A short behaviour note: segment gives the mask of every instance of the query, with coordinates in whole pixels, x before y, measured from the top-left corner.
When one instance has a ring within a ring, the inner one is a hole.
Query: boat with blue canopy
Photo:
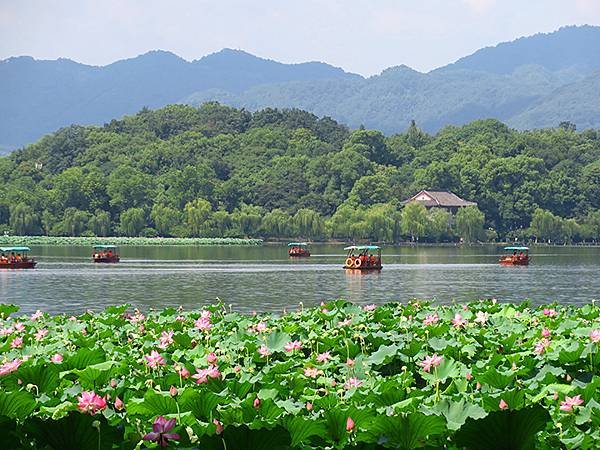
[[[25,246],[13,246],[9,247],[0,247],[0,269],[22,269],[35,268],[37,262],[32,258],[28,257],[27,253],[31,251],[29,247]]]
[[[529,247],[523,246],[508,246],[503,248],[506,253],[499,259],[499,263],[503,265],[528,265],[530,261],[529,252]]]
[[[382,269],[381,256],[381,247],[374,245],[360,245],[358,246],[354,245],[343,248],[347,251],[347,256],[345,262],[344,269],[350,269],[364,271],[378,271]]]

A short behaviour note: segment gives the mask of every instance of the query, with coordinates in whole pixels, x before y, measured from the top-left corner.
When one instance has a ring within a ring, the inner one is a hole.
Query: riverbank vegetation
[[[65,237],[43,236],[9,236],[0,237],[0,241],[3,246],[23,245],[30,246],[90,246],[98,244],[109,244],[121,246],[222,246],[236,245],[249,246],[261,245],[263,240],[257,239],[223,238],[170,238],[120,237],[112,237],[104,239],[96,237]]]
[[[253,113],[210,103],[197,108],[177,104],[154,111],[146,110],[102,126],[70,126],[0,160],[0,233],[66,236],[258,237],[387,241],[416,240],[433,242],[514,239],[560,242],[594,241],[600,239],[600,132],[593,130],[578,132],[568,123],[553,129],[517,132],[494,120],[476,121],[461,127],[448,127],[432,136],[423,132],[413,123],[406,133],[386,137],[378,131],[360,129],[352,131],[328,118],[319,118],[304,111],[267,109]],[[448,190],[479,204],[453,218],[444,210],[402,207],[401,202],[422,189]]]
[[[145,313],[122,306],[76,316],[50,316],[38,311],[30,316],[16,315],[16,306],[0,305],[0,440],[2,448],[127,449],[162,446],[210,449],[382,449],[386,448],[519,449],[599,448],[600,442],[600,309],[596,305],[531,307],[485,301],[443,306],[414,301],[406,304],[358,305],[334,301],[317,307],[275,317],[267,314],[248,316],[229,311],[221,304],[190,312],[172,309]]]

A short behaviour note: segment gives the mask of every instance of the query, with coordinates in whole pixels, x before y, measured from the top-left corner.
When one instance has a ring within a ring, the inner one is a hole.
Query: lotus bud
[[[253,407],[256,409],[258,409],[260,406],[261,402],[259,398],[257,397],[256,397],[253,403]]]
[[[175,397],[178,393],[178,391],[176,387],[175,386],[171,386],[169,390],[170,395],[173,397]]]
[[[347,417],[346,426],[346,431],[351,432],[354,430],[355,424],[355,423],[351,417]]]

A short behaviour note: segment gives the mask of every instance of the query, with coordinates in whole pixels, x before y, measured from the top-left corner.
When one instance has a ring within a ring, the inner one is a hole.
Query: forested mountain
[[[36,140],[44,134],[74,123],[81,124],[100,124],[113,118],[139,111],[142,107],[157,108],[180,100],[195,91],[209,89],[220,89],[235,93],[243,91],[255,85],[295,80],[344,79],[353,79],[358,77],[323,63],[285,64],[256,57],[242,51],[226,49],[195,61],[189,62],[169,52],[155,51],[130,59],[119,61],[103,67],[85,65],[66,59],[51,61],[41,61],[28,57],[11,58],[0,62],[0,147],[15,147]]]
[[[227,236],[329,238],[353,240],[390,241],[417,238],[421,240],[492,239],[498,236],[568,241],[600,238],[600,131],[577,132],[569,122],[552,129],[518,132],[495,120],[480,120],[458,127],[446,127],[431,136],[412,124],[406,132],[387,137],[378,131],[360,129],[352,131],[332,120],[299,110],[264,109],[253,113],[209,102],[199,108],[177,104],[153,111],[147,109],[101,126],[72,126],[58,131],[25,148],[0,159],[0,235],[4,230],[18,234],[93,235]],[[401,201],[422,189],[449,190],[478,204],[478,208],[463,208],[453,221],[444,210],[426,211],[421,205],[401,206]]]
[[[587,89],[597,79],[600,68],[600,27],[564,27],[553,33],[537,35],[483,49],[452,64],[428,73],[421,73],[404,66],[390,68],[378,75],[366,79],[322,63],[284,64],[259,58],[241,51],[225,50],[190,63],[169,52],[152,52],[103,67],[86,66],[69,60],[37,61],[27,57],[13,58],[0,62],[0,148],[13,148],[34,141],[46,133],[71,124],[101,124],[115,117],[134,113],[145,106],[154,109],[176,101],[198,105],[211,99],[233,106],[254,110],[268,107],[299,108],[321,115],[328,115],[352,128],[364,125],[391,134],[405,130],[413,118],[425,131],[434,132],[449,124],[459,125],[477,119],[494,117],[520,129],[556,126],[560,121],[570,120],[580,128],[600,126],[600,117],[594,106],[600,104],[600,90],[586,89],[585,102],[572,101],[566,106],[564,96],[573,95],[582,99],[581,88]]]

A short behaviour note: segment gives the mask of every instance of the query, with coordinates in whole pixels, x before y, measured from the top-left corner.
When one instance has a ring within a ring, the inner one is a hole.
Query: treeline
[[[47,136],[36,143],[0,159],[0,230],[14,234],[72,236],[271,237],[331,238],[378,241],[421,240],[431,241],[482,240],[523,238],[557,242],[597,240],[600,236],[600,133],[594,130],[576,132],[571,124],[544,130],[519,133],[494,120],[477,121],[461,127],[448,127],[431,137],[412,124],[406,133],[386,137],[378,131],[360,129],[351,131],[329,118],[319,118],[305,111],[267,109],[252,113],[208,102],[199,108],[175,104],[155,111],[146,110],[99,127],[70,126]],[[461,209],[455,217],[440,209],[426,210],[416,205],[402,206],[401,202],[422,189],[449,190],[466,199],[478,202],[478,208]]]

